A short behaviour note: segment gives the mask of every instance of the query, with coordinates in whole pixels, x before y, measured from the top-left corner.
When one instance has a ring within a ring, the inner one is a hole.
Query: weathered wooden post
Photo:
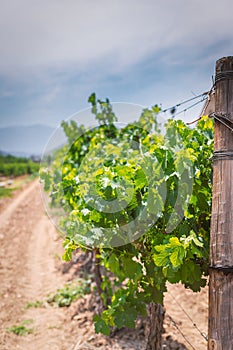
[[[233,133],[231,129],[233,129],[233,56],[220,58],[216,63],[215,111],[215,131],[214,142],[215,146],[214,159],[213,194],[210,249],[210,273],[209,296],[209,331],[208,350],[233,350]]]

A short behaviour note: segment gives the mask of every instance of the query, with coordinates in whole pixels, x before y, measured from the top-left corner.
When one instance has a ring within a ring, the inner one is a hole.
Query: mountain
[[[0,150],[5,153],[9,153],[18,156],[27,156],[36,155],[40,156],[42,154],[45,147],[48,141],[54,130],[53,128],[45,125],[39,125],[23,126],[12,126],[8,127],[0,128]]]

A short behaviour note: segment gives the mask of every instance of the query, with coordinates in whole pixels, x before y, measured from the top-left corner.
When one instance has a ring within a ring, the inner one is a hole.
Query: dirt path
[[[44,213],[41,201],[38,181],[34,181],[13,199],[0,216],[0,235],[1,239],[0,262],[0,278],[1,284],[0,291],[1,295],[0,302],[0,312],[1,326],[0,347],[2,350],[11,349],[31,349],[33,340],[33,348],[37,350],[63,349],[67,350],[72,344],[72,339],[70,339],[70,335],[65,339],[64,333],[59,330],[64,321],[64,312],[60,309],[49,308],[25,309],[25,305],[29,302],[33,302],[44,299],[48,293],[54,292],[65,283],[65,278],[56,270],[56,254],[61,254],[61,242],[57,240],[57,234],[53,226]],[[34,332],[24,337],[20,337],[10,333],[6,332],[6,328],[32,318],[33,322],[29,327],[33,327]]]
[[[127,334],[121,332],[113,339],[106,338],[95,334],[92,321],[92,313],[88,307],[88,298],[76,302],[68,309],[47,307],[25,309],[27,303],[45,299],[48,294],[54,292],[68,280],[69,274],[62,273],[65,263],[59,259],[62,253],[62,240],[45,214],[41,198],[38,181],[33,181],[25,186],[23,190],[1,207],[0,220],[0,350],[7,350],[21,349],[28,350],[32,348],[36,350],[84,350],[88,349],[115,350],[123,349],[132,350],[142,350],[145,344],[144,340],[139,331]],[[207,289],[195,295],[190,291],[184,290],[180,285],[171,285],[165,299],[165,304],[168,315],[172,317],[180,329],[196,350],[206,350],[206,342],[192,323],[185,313],[185,311],[203,332],[207,332]],[[192,349],[175,327],[170,318],[166,315],[164,338],[170,337],[185,345],[187,349]],[[26,327],[33,328],[33,333],[22,337],[6,331],[6,328],[30,319],[34,321]],[[178,347],[171,347],[167,345],[164,349],[182,349]],[[77,309],[81,310],[79,314],[72,318],[77,313]]]

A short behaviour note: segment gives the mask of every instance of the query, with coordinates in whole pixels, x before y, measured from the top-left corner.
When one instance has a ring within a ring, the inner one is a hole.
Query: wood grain
[[[233,159],[226,159],[221,157],[214,160],[213,191],[211,228],[210,251],[210,268],[209,303],[209,333],[208,350],[233,350]],[[216,113],[221,114],[226,114],[229,119],[233,121],[233,78],[226,78],[216,82],[215,103]],[[214,140],[214,147],[217,152],[233,151],[233,133],[219,121],[215,121]],[[233,71],[233,56],[229,57],[225,57],[217,61],[216,66],[216,74]]]

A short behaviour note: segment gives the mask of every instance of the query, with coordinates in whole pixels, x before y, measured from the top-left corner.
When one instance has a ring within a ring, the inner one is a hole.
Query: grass
[[[66,286],[57,290],[57,292],[53,295],[48,297],[47,302],[55,306],[62,307],[68,307],[73,301],[83,297],[85,294],[89,294],[90,292],[90,287],[91,281],[89,280],[85,280],[80,278],[70,283],[66,284]]]
[[[38,174],[33,174],[29,175],[23,175],[18,177],[12,178],[14,187],[9,186],[11,185],[6,185],[6,187],[0,187],[0,198],[12,197],[14,191],[15,191],[21,188],[23,185],[24,184],[28,183],[34,179],[38,177]],[[6,178],[9,179],[11,178]]]
[[[39,300],[38,300],[34,302],[28,302],[25,307],[26,309],[33,308],[42,308],[44,306],[44,302]]]
[[[15,189],[17,188],[0,188],[0,198],[11,197],[13,193],[13,191],[17,190]]]
[[[29,324],[33,323],[33,320],[31,319],[27,320],[25,320],[21,322],[21,323],[17,325],[13,325],[13,326],[6,329],[8,331],[6,332],[11,332],[19,336],[22,336],[33,333],[33,328],[27,328],[26,325]]]
[[[54,295],[49,295],[46,301],[36,300],[38,301],[32,302],[28,302],[25,307],[26,309],[33,308],[41,308],[46,306],[46,302],[53,306],[64,307],[68,307],[73,301],[83,297],[85,295],[90,293],[91,291],[90,289],[91,281],[90,279],[78,278],[76,280],[66,284],[63,288],[59,288]]]

